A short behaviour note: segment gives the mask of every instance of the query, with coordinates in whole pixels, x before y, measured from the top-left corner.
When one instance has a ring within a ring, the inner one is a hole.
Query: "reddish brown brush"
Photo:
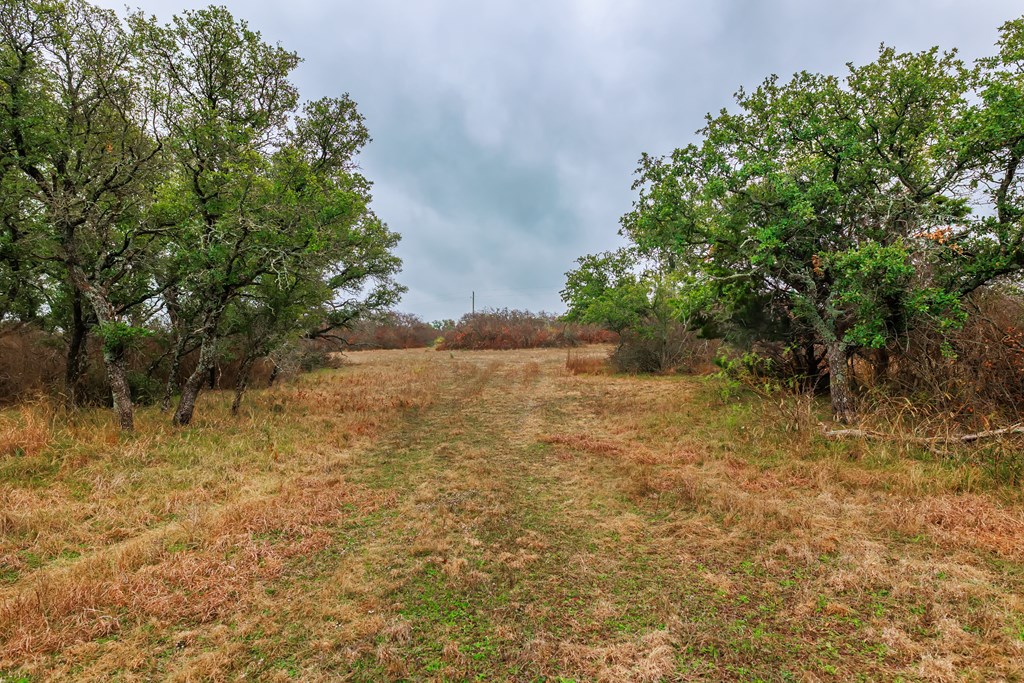
[[[1012,291],[993,289],[975,293],[968,302],[968,318],[961,328],[952,330],[916,329],[879,359],[873,358],[870,369],[865,362],[858,365],[857,379],[865,386],[882,390],[879,397],[880,418],[893,417],[894,406],[911,402],[914,421],[936,424],[921,425],[929,434],[944,431],[978,431],[1024,419],[1024,296]]]
[[[13,402],[37,395],[57,385],[64,375],[64,360],[59,346],[60,340],[32,326],[24,326],[16,329],[0,330],[0,404]]]
[[[604,344],[617,342],[618,338],[616,334],[597,326],[566,323],[549,314],[506,309],[500,309],[465,315],[454,328],[445,332],[441,343],[436,347],[440,350],[508,350],[515,349],[571,347],[587,344]]]
[[[403,313],[390,313],[380,318],[358,322],[351,330],[341,333],[345,347],[351,350],[382,349],[400,349],[421,348],[431,346],[441,334],[440,330],[428,324],[415,315]]]

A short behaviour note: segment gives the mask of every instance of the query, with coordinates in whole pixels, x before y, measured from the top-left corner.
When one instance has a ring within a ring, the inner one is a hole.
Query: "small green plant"
[[[102,338],[105,352],[116,354],[120,354],[137,347],[143,339],[153,336],[154,332],[148,329],[131,325],[122,321],[101,323],[98,327],[98,335]]]

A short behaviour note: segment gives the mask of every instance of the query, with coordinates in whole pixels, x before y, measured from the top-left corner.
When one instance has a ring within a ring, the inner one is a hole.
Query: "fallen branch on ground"
[[[985,439],[1014,434],[1024,434],[1024,423],[1019,423],[1008,427],[957,436],[917,437],[890,434],[858,429],[849,429],[829,430],[821,424],[824,437],[832,439],[849,438],[861,438],[872,440],[902,441],[927,446],[942,444],[960,443],[965,444]]]

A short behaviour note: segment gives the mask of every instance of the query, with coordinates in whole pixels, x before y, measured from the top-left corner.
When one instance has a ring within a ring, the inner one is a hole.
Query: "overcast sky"
[[[350,93],[365,116],[374,140],[361,157],[361,168],[374,183],[375,211],[401,236],[402,282],[410,288],[399,308],[430,320],[458,317],[469,310],[471,290],[477,292],[477,307],[509,307],[562,312],[559,292],[576,256],[619,246],[618,218],[631,207],[631,176],[641,153],[663,154],[692,141],[705,113],[728,106],[738,86],[755,86],[772,72],[787,76],[802,69],[841,74],[847,62],[870,62],[882,42],[908,52],[936,45],[959,48],[969,60],[992,52],[999,25],[1024,11],[1020,0],[705,0],[701,2],[676,0],[227,0],[228,8],[273,42],[297,52],[305,60],[293,77],[305,98]],[[164,20],[177,11],[207,2],[128,0]],[[121,9],[125,1],[102,0],[100,4]]]

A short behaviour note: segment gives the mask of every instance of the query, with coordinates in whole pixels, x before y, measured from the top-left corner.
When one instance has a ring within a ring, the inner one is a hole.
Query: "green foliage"
[[[111,385],[122,389],[114,404],[130,416],[129,381],[117,360],[148,329],[163,325],[159,301],[179,338],[178,354],[190,344],[202,346],[197,373],[205,371],[225,346],[218,341],[229,335],[244,339],[247,354],[265,354],[300,335],[342,325],[396,303],[404,289],[393,280],[402,265],[393,252],[399,238],[370,209],[370,184],[358,171],[354,157],[370,139],[364,120],[348,95],[303,102],[289,76],[300,60],[295,53],[271,44],[221,6],[185,11],[163,24],[138,12],[125,19],[82,0],[0,0],[0,305],[0,322],[48,317],[46,325],[68,331],[84,303],[104,342]]]
[[[836,304],[853,313],[853,321],[844,336],[844,340],[852,345],[873,348],[883,348],[888,340],[887,322],[897,318],[902,312],[896,307],[901,306],[914,311],[913,298],[904,302],[899,296],[910,287],[915,271],[910,262],[911,255],[902,243],[884,246],[876,242],[869,242],[862,246],[824,255],[823,261],[831,272],[834,282]]]
[[[627,250],[584,256],[578,259],[579,268],[568,273],[566,286],[560,295],[569,307],[564,319],[575,322],[603,325],[616,332],[639,327],[642,320],[652,313],[652,302],[650,297],[655,286],[654,277],[649,273],[640,272],[635,252]]]
[[[780,379],[776,365],[773,360],[750,350],[739,354],[730,354],[720,349],[713,362],[719,369],[718,376],[720,380],[719,391],[723,401],[737,397],[745,391],[753,389],[766,394],[771,394],[793,383],[792,379],[786,380]]]
[[[110,321],[101,323],[97,327],[98,336],[102,339],[104,350],[109,353],[120,354],[129,349],[136,347],[142,339],[152,336],[152,330],[134,326],[122,321]]]
[[[971,290],[1024,269],[1024,212],[1018,166],[1024,154],[1024,19],[1004,24],[999,55],[969,67],[952,52],[901,53],[884,46],[873,63],[850,67],[844,78],[801,71],[786,83],[773,75],[752,91],[737,93],[735,110],[708,116],[701,140],[660,159],[643,155],[634,187],[640,193],[633,210],[622,219],[622,231],[638,254],[664,265],[673,278],[672,307],[683,317],[745,346],[756,341],[779,342],[788,347],[830,347],[834,396],[846,394],[845,359],[858,348],[882,349],[919,325],[950,331],[964,321],[963,299]],[[582,258],[564,293],[574,315],[593,315],[635,325],[622,311],[637,312],[640,299],[627,297],[637,282],[620,262],[601,255]]]
[[[568,273],[566,287],[561,294],[569,308],[564,320],[603,326],[619,334],[619,346],[611,357],[612,365],[622,372],[661,372],[696,365],[708,359],[700,357],[708,350],[688,324],[694,314],[688,301],[678,296],[684,276],[667,268],[665,254],[645,255],[638,249],[621,249],[615,252],[584,256],[578,260],[579,268]]]

